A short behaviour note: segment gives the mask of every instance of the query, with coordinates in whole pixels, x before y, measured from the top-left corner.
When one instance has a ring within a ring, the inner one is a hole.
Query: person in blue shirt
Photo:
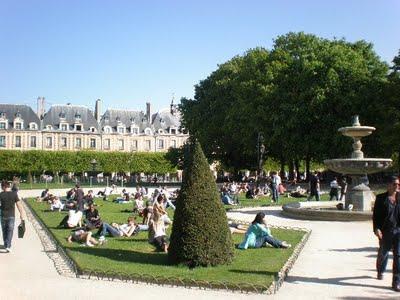
[[[239,245],[239,249],[256,248],[261,248],[267,243],[271,245],[276,248],[290,248],[291,245],[284,241],[279,240],[274,238],[271,234],[270,229],[266,226],[265,217],[265,213],[259,212],[252,223],[249,227],[245,235],[243,242]]]

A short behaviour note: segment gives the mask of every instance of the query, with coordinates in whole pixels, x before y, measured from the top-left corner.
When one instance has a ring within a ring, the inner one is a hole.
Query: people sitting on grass
[[[299,186],[297,186],[295,190],[293,190],[290,194],[291,197],[299,198],[303,197],[307,197],[307,190],[302,188]]]
[[[66,199],[69,200],[74,200],[75,196],[75,188],[71,188],[73,189],[68,190],[66,194]]]
[[[97,241],[93,236],[92,238],[92,233],[91,231],[87,231],[83,229],[79,229],[71,232],[67,239],[68,243],[70,243],[74,242],[83,243],[87,246],[92,247],[96,245],[101,244],[101,242]]]
[[[145,209],[144,202],[142,195],[140,193],[136,193],[134,197],[134,203],[133,212],[139,214],[139,216],[143,216],[143,210]]]
[[[254,186],[250,186],[247,191],[245,195],[246,199],[256,199],[257,197],[257,193],[256,195]]]
[[[111,235],[113,237],[129,237],[136,234],[140,231],[147,231],[149,227],[147,225],[143,225],[137,224],[134,216],[129,216],[126,224],[122,224],[120,225],[116,223],[111,223],[111,225],[107,223],[103,222],[101,229],[99,231],[100,234],[99,241],[104,241],[107,234]]]
[[[162,251],[166,253],[168,252],[169,242],[169,240],[166,234],[166,228],[165,224],[162,213],[161,215],[159,210],[155,210],[152,217],[149,222],[148,240],[150,244],[154,245],[158,251]]]
[[[47,198],[49,194],[49,189],[47,188],[41,192],[41,197],[40,195],[41,201],[45,201],[49,200]]]
[[[272,237],[270,229],[266,226],[265,213],[259,212],[252,223],[249,227],[244,238],[243,242],[238,245],[239,249],[256,248],[260,248],[268,244],[276,248],[289,248],[292,246],[285,241],[281,241]]]
[[[228,205],[236,205],[236,204],[229,194],[229,192],[225,189],[224,189],[221,194],[221,202],[222,200],[223,204]]]
[[[158,214],[160,217],[167,225],[172,224],[172,222],[170,218],[169,218],[166,210],[165,209],[164,202],[166,201],[164,196],[163,194],[159,194],[156,200],[153,205],[153,217],[154,215],[154,214]]]
[[[113,189],[111,187],[107,186],[103,191],[99,191],[96,196],[103,197],[103,200],[108,200],[108,198],[112,193]]]
[[[68,215],[64,217],[62,221],[60,222],[59,227],[64,228],[69,228],[82,227],[82,211],[80,211],[76,209],[77,210],[69,210]]]
[[[85,221],[86,225],[89,229],[100,228],[102,224],[102,223],[98,210],[95,208],[94,203],[90,203],[88,208],[89,209],[85,210]]]
[[[142,224],[149,225],[151,219],[153,214],[153,205],[151,201],[149,199],[146,203],[146,207],[144,209],[142,214],[143,216]]]
[[[61,202],[60,198],[56,196],[52,196],[50,199],[51,203],[50,204],[50,210],[52,211],[56,210],[60,211],[64,209],[64,204]]]
[[[247,225],[239,224],[232,221],[228,221],[228,224],[231,234],[237,233],[238,234],[243,234],[247,232],[249,226]]]
[[[93,190],[89,190],[87,194],[84,197],[84,202],[88,207],[89,205],[94,203],[94,195]]]

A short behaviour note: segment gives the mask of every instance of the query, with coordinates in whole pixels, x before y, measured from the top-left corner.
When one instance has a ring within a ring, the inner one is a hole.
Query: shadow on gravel
[[[156,252],[148,253],[140,252],[129,250],[104,249],[98,248],[90,248],[87,247],[83,248],[78,248],[70,249],[70,251],[78,252],[91,255],[103,257],[112,260],[124,262],[132,262],[141,264],[160,265],[164,265],[162,266],[168,265],[167,256],[165,253]]]
[[[323,278],[313,277],[291,276],[290,275],[286,278],[286,282],[293,283],[303,283],[301,282],[314,283],[327,284],[343,286],[350,286],[359,287],[374,288],[378,289],[385,290],[391,289],[391,287],[384,287],[377,285],[364,284],[349,282],[348,281],[352,280],[365,279],[369,279],[374,278],[376,277],[366,276],[345,277]]]
[[[353,248],[335,249],[329,249],[329,251],[342,252],[377,252],[378,247],[364,247],[360,248]]]

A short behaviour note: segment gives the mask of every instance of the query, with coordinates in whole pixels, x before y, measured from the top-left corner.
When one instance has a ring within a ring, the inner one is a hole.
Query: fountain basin
[[[339,201],[312,201],[308,202],[301,202],[289,203],[283,206],[282,214],[288,217],[298,219],[312,220],[325,221],[370,221],[372,218],[372,211],[358,211],[338,210],[336,207],[337,203],[343,203]]]
[[[359,159],[351,158],[346,159],[332,159],[324,160],[324,163],[329,169],[338,173],[350,175],[360,175],[371,174],[381,172],[391,166],[392,162],[392,159],[376,158],[363,158]]]
[[[366,126],[350,126],[348,127],[343,127],[338,129],[338,131],[342,133],[343,135],[348,136],[354,138],[361,138],[370,135],[375,129],[374,127]]]

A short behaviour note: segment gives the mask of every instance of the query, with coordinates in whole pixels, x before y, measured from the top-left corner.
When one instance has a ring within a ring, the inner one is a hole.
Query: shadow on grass
[[[277,274],[277,272],[263,271],[258,271],[244,270],[232,269],[228,271],[230,272],[244,274],[254,274],[258,275],[273,276]]]
[[[99,248],[87,248],[69,248],[69,251],[77,253],[81,253],[95,256],[102,257],[116,261],[123,262],[127,262],[152,265],[168,266],[167,255],[164,253],[158,252],[154,252],[148,253],[131,250],[122,250]]]

